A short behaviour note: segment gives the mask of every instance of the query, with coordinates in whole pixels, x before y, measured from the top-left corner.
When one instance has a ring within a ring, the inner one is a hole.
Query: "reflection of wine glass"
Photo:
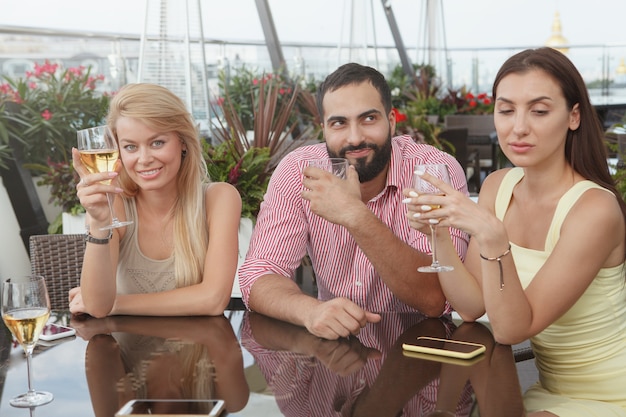
[[[32,353],[44,326],[50,316],[50,303],[43,276],[25,276],[27,277],[11,278],[4,281],[2,287],[2,318],[5,323],[26,353],[28,378],[28,391],[10,400],[12,406],[24,408],[34,407],[46,404],[53,400],[53,396],[50,392],[36,391],[32,388],[31,379],[31,369]]]
[[[92,128],[84,129],[77,132],[78,144],[78,148],[83,165],[92,173],[114,171],[116,163],[119,157],[119,152],[117,143],[107,126],[99,126]],[[118,220],[113,207],[114,194],[107,193],[107,197],[112,220],[110,225],[100,228],[104,230],[126,226],[133,223],[129,221],[122,222]],[[106,184],[110,184],[111,180],[101,181]]]
[[[450,184],[450,179],[447,165],[443,164],[428,164],[424,165],[418,165],[415,167],[414,182],[414,187],[418,194],[430,194],[443,195],[444,193],[438,188],[422,178],[421,175],[417,175],[418,172],[425,172],[449,184]],[[432,258],[432,264],[429,266],[423,266],[418,268],[418,271],[423,272],[441,272],[450,271],[454,269],[452,266],[444,266],[440,265],[437,259],[436,244],[436,225],[430,225],[432,240],[431,238]],[[437,204],[430,207],[436,209],[441,208]]]

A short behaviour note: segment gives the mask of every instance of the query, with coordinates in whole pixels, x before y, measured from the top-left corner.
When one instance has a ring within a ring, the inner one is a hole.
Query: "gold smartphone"
[[[404,350],[408,351],[461,359],[471,359],[481,354],[486,350],[485,346],[481,344],[456,340],[438,338],[421,336],[416,339],[415,343],[404,343],[402,346]]]

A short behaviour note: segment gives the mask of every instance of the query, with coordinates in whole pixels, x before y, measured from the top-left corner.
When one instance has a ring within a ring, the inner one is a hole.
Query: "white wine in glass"
[[[28,391],[10,400],[10,404],[15,407],[30,408],[46,404],[53,400],[53,395],[48,392],[35,390],[32,386],[31,370],[32,354],[44,326],[48,320],[50,313],[50,302],[43,276],[24,276],[26,277],[11,278],[4,281],[2,285],[2,319],[25,351],[27,363],[28,383]]]
[[[443,164],[425,164],[415,166],[414,183],[413,185],[418,194],[422,194],[443,195],[444,193],[438,188],[422,178],[418,173],[427,173],[449,184],[451,183],[447,165]],[[437,226],[430,224],[431,235],[432,261],[431,265],[419,267],[417,271],[424,272],[442,272],[454,270],[453,266],[445,266],[440,264],[437,257],[436,242],[436,232]],[[431,205],[431,209],[439,209],[440,205]]]
[[[99,126],[92,128],[85,129],[77,131],[78,148],[83,165],[92,173],[96,173],[114,171],[116,163],[119,157],[119,151],[117,143],[107,126]],[[113,206],[114,195],[107,193],[107,197],[112,220],[110,225],[101,228],[101,230],[107,230],[113,228],[118,228],[132,224],[132,221],[120,221],[116,215]],[[106,180],[101,182],[105,184],[110,184],[112,180]]]

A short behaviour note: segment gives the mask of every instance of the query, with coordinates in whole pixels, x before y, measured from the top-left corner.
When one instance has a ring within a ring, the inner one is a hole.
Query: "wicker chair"
[[[29,240],[31,267],[31,273],[44,276],[49,294],[52,310],[68,310],[68,290],[79,285],[85,247],[84,234],[53,234],[51,235],[32,235]]]

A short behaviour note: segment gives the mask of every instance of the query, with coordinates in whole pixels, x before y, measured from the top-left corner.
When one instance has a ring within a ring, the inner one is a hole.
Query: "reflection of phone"
[[[198,416],[219,417],[224,408],[224,401],[215,399],[210,400],[160,399],[137,399],[127,402],[115,415],[116,417],[125,416],[139,416],[143,415],[162,416],[180,416]]]
[[[478,362],[482,361],[485,357],[485,355],[481,354],[469,359],[463,359],[452,357],[424,353],[411,351],[407,350],[403,350],[403,355],[407,357],[426,360],[439,362],[448,364],[464,366],[469,366],[473,365]]]
[[[60,325],[52,323],[47,323],[44,327],[39,339],[45,341],[51,341],[75,335],[76,334],[76,330],[70,327]]]
[[[462,359],[468,359],[473,358],[484,352],[486,349],[484,345],[470,342],[421,336],[417,338],[416,342],[402,345],[403,349],[410,351],[430,354]]]

